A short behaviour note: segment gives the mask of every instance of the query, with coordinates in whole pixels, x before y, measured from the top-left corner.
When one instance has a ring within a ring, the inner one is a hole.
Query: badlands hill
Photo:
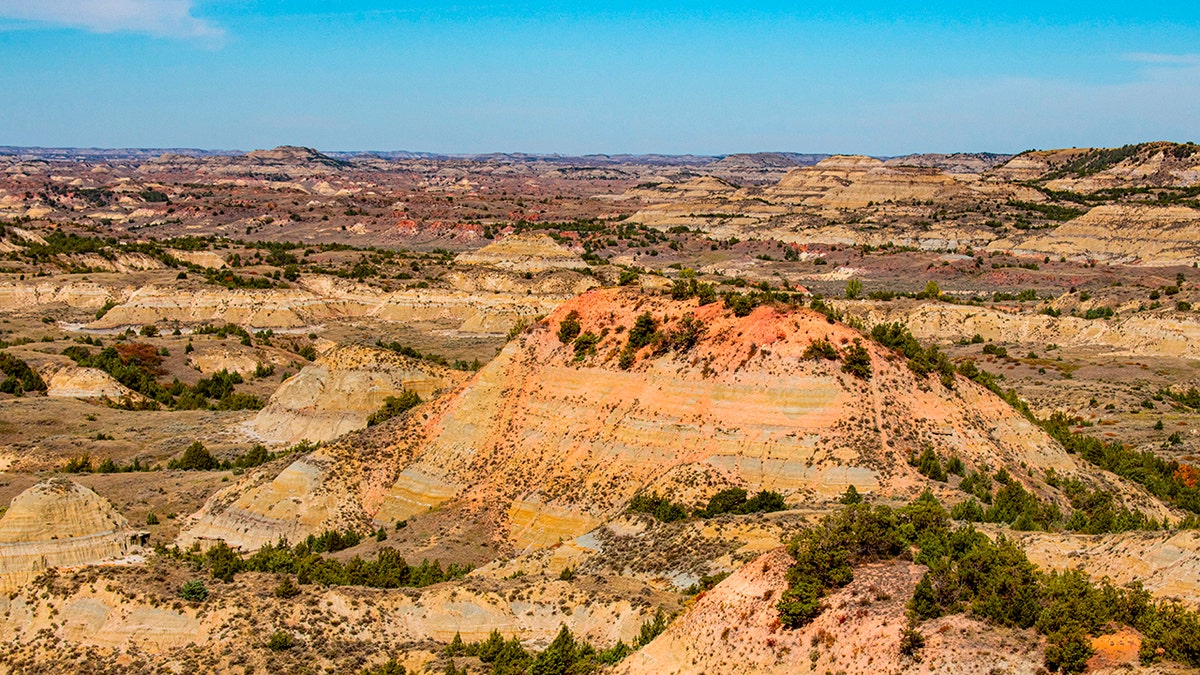
[[[406,418],[341,441],[298,460],[276,475],[260,472],[215,495],[184,529],[180,542],[219,538],[249,550],[282,536],[297,538],[319,530],[453,514],[452,520],[488,524],[483,534],[501,547],[538,548],[583,535],[621,512],[636,493],[654,491],[696,505],[724,486],[780,491],[792,504],[827,502],[850,486],[881,499],[908,499],[930,485],[906,460],[929,447],[943,457],[958,456],[970,470],[1003,467],[1044,498],[1066,503],[1042,478],[1048,468],[1136,501],[1137,492],[1113,477],[1096,474],[988,390],[958,376],[949,388],[933,376],[918,376],[893,352],[862,338],[858,332],[807,309],[761,306],[742,318],[717,303],[702,306],[621,289],[592,291],[572,300],[507,345],[499,356],[454,392],[413,411]],[[842,359],[860,343],[871,363],[872,376],[866,380],[844,372],[841,361],[811,357],[810,346],[827,341]],[[652,317],[658,337],[638,349],[625,348],[639,315]],[[558,336],[568,318],[578,319],[581,338],[565,344]],[[1165,512],[1150,499],[1139,503],[1160,518]],[[961,499],[941,483],[932,485],[952,502]]]
[[[397,396],[404,390],[414,391],[426,401],[442,390],[456,385],[464,379],[464,373],[432,363],[399,355],[392,351],[357,345],[351,345],[334,349],[284,382],[271,397],[268,403],[251,422],[251,428],[256,435],[271,443],[325,442],[366,426],[368,417],[380,409],[387,397]]]
[[[18,495],[0,520],[0,592],[14,591],[48,568],[85,565],[121,557],[129,553],[136,542],[136,534],[109,502],[91,490],[65,478],[55,477],[37,484]]]
[[[969,673],[1032,673],[1041,670],[1040,651],[1016,646],[1037,640],[1018,631],[1004,630],[963,616],[945,617],[925,626],[929,637],[922,664],[902,655],[899,646],[906,604],[926,568],[907,562],[878,563],[857,569],[854,581],[826,600],[830,609],[802,629],[781,631],[775,601],[788,588],[786,573],[793,560],[780,548],[747,564],[694,603],[662,635],[618,665],[613,672],[623,675],[658,675],[762,673],[897,673],[922,672]]]
[[[641,184],[626,191],[624,201],[642,204],[631,220],[662,230],[689,227],[719,238],[768,238],[802,245],[901,246],[940,251],[987,248],[988,252],[1129,264],[1188,265],[1200,259],[1195,198],[1200,185],[1200,145],[1157,142],[1111,148],[1030,151],[1011,157],[991,154],[917,155],[887,159],[853,155],[835,155],[808,166],[798,166],[762,187],[712,189],[717,173],[664,184]]]
[[[461,264],[494,266],[498,268],[523,272],[540,272],[557,269],[577,269],[586,268],[586,264],[577,253],[558,243],[548,235],[540,233],[526,233],[506,237],[473,252],[460,254],[455,261]]]

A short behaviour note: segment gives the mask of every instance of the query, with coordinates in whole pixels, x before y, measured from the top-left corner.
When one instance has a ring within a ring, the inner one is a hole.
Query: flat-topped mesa
[[[774,186],[764,189],[770,199],[791,203],[844,208],[860,208],[874,202],[914,200],[945,199],[953,196],[962,190],[964,184],[956,177],[938,168],[925,166],[889,165],[878,159],[862,156],[834,156],[810,167],[803,167],[791,171]]]
[[[339,523],[387,523],[420,516],[437,507],[462,509],[462,519],[495,524],[495,537],[518,547],[541,547],[582,534],[621,512],[636,493],[653,490],[696,505],[709,496],[712,485],[777,490],[791,503],[828,502],[852,484],[860,491],[908,500],[927,487],[956,502],[948,485],[926,480],[907,460],[929,447],[943,457],[958,456],[969,469],[1004,468],[1045,498],[1066,501],[1040,478],[1046,469],[1127,495],[1130,491],[1114,479],[1097,476],[997,396],[960,376],[948,388],[934,375],[917,375],[898,354],[864,338],[859,332],[809,309],[766,305],[740,317],[719,303],[705,305],[624,289],[604,289],[577,296],[508,344],[492,362],[452,393],[414,411],[405,420],[335,443],[296,463],[277,478],[255,478],[217,494],[194,520],[196,531],[234,531],[240,523],[268,523],[290,537]],[[870,361],[869,380],[847,373],[842,366],[854,353]],[[302,482],[310,494],[294,494]],[[265,532],[257,545],[276,538]]]
[[[109,502],[91,490],[63,477],[54,477],[33,486],[18,495],[0,520],[0,591],[7,592],[23,585],[47,568],[86,565],[122,557],[130,553],[138,542],[139,536]]]
[[[322,356],[282,384],[250,424],[253,432],[268,442],[293,444],[302,441],[325,442],[366,426],[369,417],[379,410],[388,396],[397,396],[405,390],[416,392],[424,401],[432,398],[438,391],[456,386],[466,378],[466,374],[434,363],[402,356],[391,351],[359,345],[339,347]]]
[[[473,252],[460,254],[456,259],[457,264],[483,265],[523,272],[538,272],[557,269],[582,269],[587,267],[586,262],[574,251],[542,233],[521,233],[508,236]]]

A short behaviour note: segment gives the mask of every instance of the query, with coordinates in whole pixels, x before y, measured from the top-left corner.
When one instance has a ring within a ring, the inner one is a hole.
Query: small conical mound
[[[8,591],[20,587],[46,568],[86,565],[127,555],[137,535],[129,526],[128,522],[108,501],[89,489],[63,477],[54,477],[27,489],[15,498],[0,522],[0,591]]]
[[[54,477],[27,489],[16,497],[0,522],[0,544],[47,541],[89,536],[117,531],[128,527],[128,522],[104,499],[91,490],[63,477]]]

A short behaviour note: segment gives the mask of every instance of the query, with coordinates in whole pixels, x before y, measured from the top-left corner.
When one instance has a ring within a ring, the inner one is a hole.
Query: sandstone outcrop
[[[1091,260],[1114,263],[1156,265],[1189,265],[1200,260],[1200,211],[1182,206],[1144,206],[1115,204],[1098,206],[1047,233],[1027,238],[998,240],[988,246],[993,250],[1009,250],[1020,255],[1046,255],[1084,261]]]
[[[770,199],[786,202],[845,208],[862,208],[873,202],[912,200],[947,199],[962,189],[961,181],[952,175],[933,167],[903,166],[887,166],[881,160],[860,156],[836,156],[812,166],[795,169],[774,186],[765,190]]]
[[[927,341],[953,341],[969,339],[978,334],[986,340],[1040,344],[1101,347],[1115,354],[1129,354],[1175,356],[1191,359],[1200,359],[1200,322],[1186,315],[1173,317],[1159,314],[1137,314],[1113,320],[1092,320],[1069,316],[1053,317],[1042,314],[1009,312],[1000,309],[938,303],[907,306],[898,303],[892,306],[876,304],[865,312],[865,318],[872,324],[896,321],[904,322],[917,338]],[[852,313],[861,313],[862,304],[834,301]]]
[[[74,308],[97,309],[110,301],[119,301],[128,293],[115,288],[107,287],[94,282],[72,281],[61,281],[21,282],[11,280],[0,282],[0,310],[26,310],[40,305],[61,304]]]
[[[1105,535],[1095,535],[1031,533],[1006,533],[1022,545],[1031,561],[1045,569],[1054,568],[1061,569],[1082,568],[1095,578],[1108,577],[1115,583],[1122,584],[1139,581],[1155,596],[1176,598],[1193,607],[1200,607],[1200,534],[1194,530],[1182,530],[1168,533],[1150,532],[1133,532]]]
[[[457,632],[467,643],[485,640],[493,629],[508,637],[517,637],[533,648],[544,648],[564,625],[592,644],[608,646],[619,640],[631,643],[643,622],[652,617],[658,605],[674,606],[674,596],[615,576],[594,587],[582,603],[578,587],[563,581],[519,579],[504,581],[471,577],[420,589],[388,589],[306,586],[301,600],[281,600],[262,590],[277,583],[276,576],[247,572],[228,584],[209,584],[210,598],[202,605],[175,602],[179,577],[171,579],[170,585],[145,579],[149,571],[106,570],[103,576],[74,583],[66,579],[52,594],[28,587],[11,598],[0,595],[0,658],[12,655],[4,650],[48,648],[38,664],[55,663],[64,655],[63,642],[77,649],[97,649],[91,664],[128,665],[128,653],[152,664],[178,663],[181,656],[203,662],[212,657],[210,672],[233,672],[272,653],[264,648],[265,638],[278,629],[294,634],[304,645],[321,644],[329,648],[305,652],[320,669],[337,672],[362,670],[359,652],[366,641],[373,651],[412,657],[421,654],[419,643],[451,641]],[[74,672],[74,660],[62,672]]]
[[[136,543],[137,534],[111,504],[91,490],[65,478],[55,477],[37,484],[18,495],[0,520],[0,592],[9,592],[20,587],[48,568],[86,565],[122,557],[130,553]]]
[[[556,269],[580,269],[588,267],[577,253],[557,242],[546,234],[536,233],[523,233],[508,236],[473,252],[459,254],[456,259],[457,264],[482,265],[522,272],[539,272]]]
[[[47,364],[40,372],[47,386],[46,395],[53,397],[92,399],[107,398],[113,400],[121,400],[127,397],[132,401],[142,400],[142,396],[128,389],[102,370],[94,368],[83,368],[72,365]]]
[[[781,548],[752,561],[703,595],[658,638],[617,665],[613,672],[622,675],[740,674],[744,673],[907,672],[990,673],[1002,668],[1007,672],[1035,672],[1042,666],[1038,650],[1012,649],[1013,640],[1036,645],[1038,638],[1029,632],[1005,631],[959,615],[929,622],[924,629],[928,638],[920,663],[900,654],[900,639],[905,620],[905,606],[925,568],[905,562],[874,564],[857,568],[854,580],[827,598],[828,609],[803,628],[792,630],[780,629],[776,602],[787,587],[786,572],[792,561]]]
[[[177,288],[153,285],[134,289],[124,301],[87,326],[91,330],[106,330],[150,324],[162,326],[235,323],[252,331],[298,329],[344,319],[367,318],[393,322],[427,321],[457,322],[461,331],[471,333],[505,333],[520,319],[547,313],[566,299],[567,295],[536,296],[496,294],[481,296],[468,292],[446,289],[409,289],[389,293],[321,277],[305,279],[303,288],[254,290],[208,287],[184,293]],[[0,285],[0,307],[5,302],[4,287]],[[97,295],[96,307],[104,303],[104,295]],[[14,293],[13,304],[24,301]]]
[[[432,398],[441,390],[455,386],[466,377],[466,373],[399,355],[391,351],[356,345],[336,348],[284,382],[250,424],[253,433],[269,442],[290,444],[305,440],[316,442],[329,441],[350,431],[365,427],[369,416],[379,410],[387,396],[395,396],[405,390],[414,391],[425,400]]]

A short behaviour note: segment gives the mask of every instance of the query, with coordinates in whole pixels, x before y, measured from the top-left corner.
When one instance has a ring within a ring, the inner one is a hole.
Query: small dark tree
[[[630,349],[636,350],[650,344],[653,340],[656,333],[657,323],[650,313],[646,312],[638,316],[635,321],[634,325],[629,331],[627,344]]]
[[[558,332],[558,338],[562,344],[566,344],[572,342],[580,333],[582,329],[579,319],[578,311],[572,310],[567,315],[560,324]]]
[[[209,592],[204,583],[198,579],[194,579],[186,582],[181,586],[179,594],[181,598],[190,602],[202,602],[208,597]]]
[[[840,498],[839,500],[843,505],[857,504],[862,502],[862,497],[853,484],[850,484]]]
[[[173,460],[168,463],[168,469],[190,471],[209,471],[220,468],[220,463],[205,447],[200,441],[196,441],[186,449],[181,459]]]
[[[375,426],[412,409],[421,403],[423,399],[413,390],[403,390],[399,396],[389,396],[385,398],[383,406],[369,417],[367,421],[367,426]]]
[[[860,341],[856,340],[853,345],[846,349],[844,356],[842,370],[847,373],[864,380],[869,380],[872,376],[872,364],[870,354]]]
[[[293,598],[301,593],[301,589],[292,579],[290,575],[283,575],[274,590],[275,597],[286,599]]]

